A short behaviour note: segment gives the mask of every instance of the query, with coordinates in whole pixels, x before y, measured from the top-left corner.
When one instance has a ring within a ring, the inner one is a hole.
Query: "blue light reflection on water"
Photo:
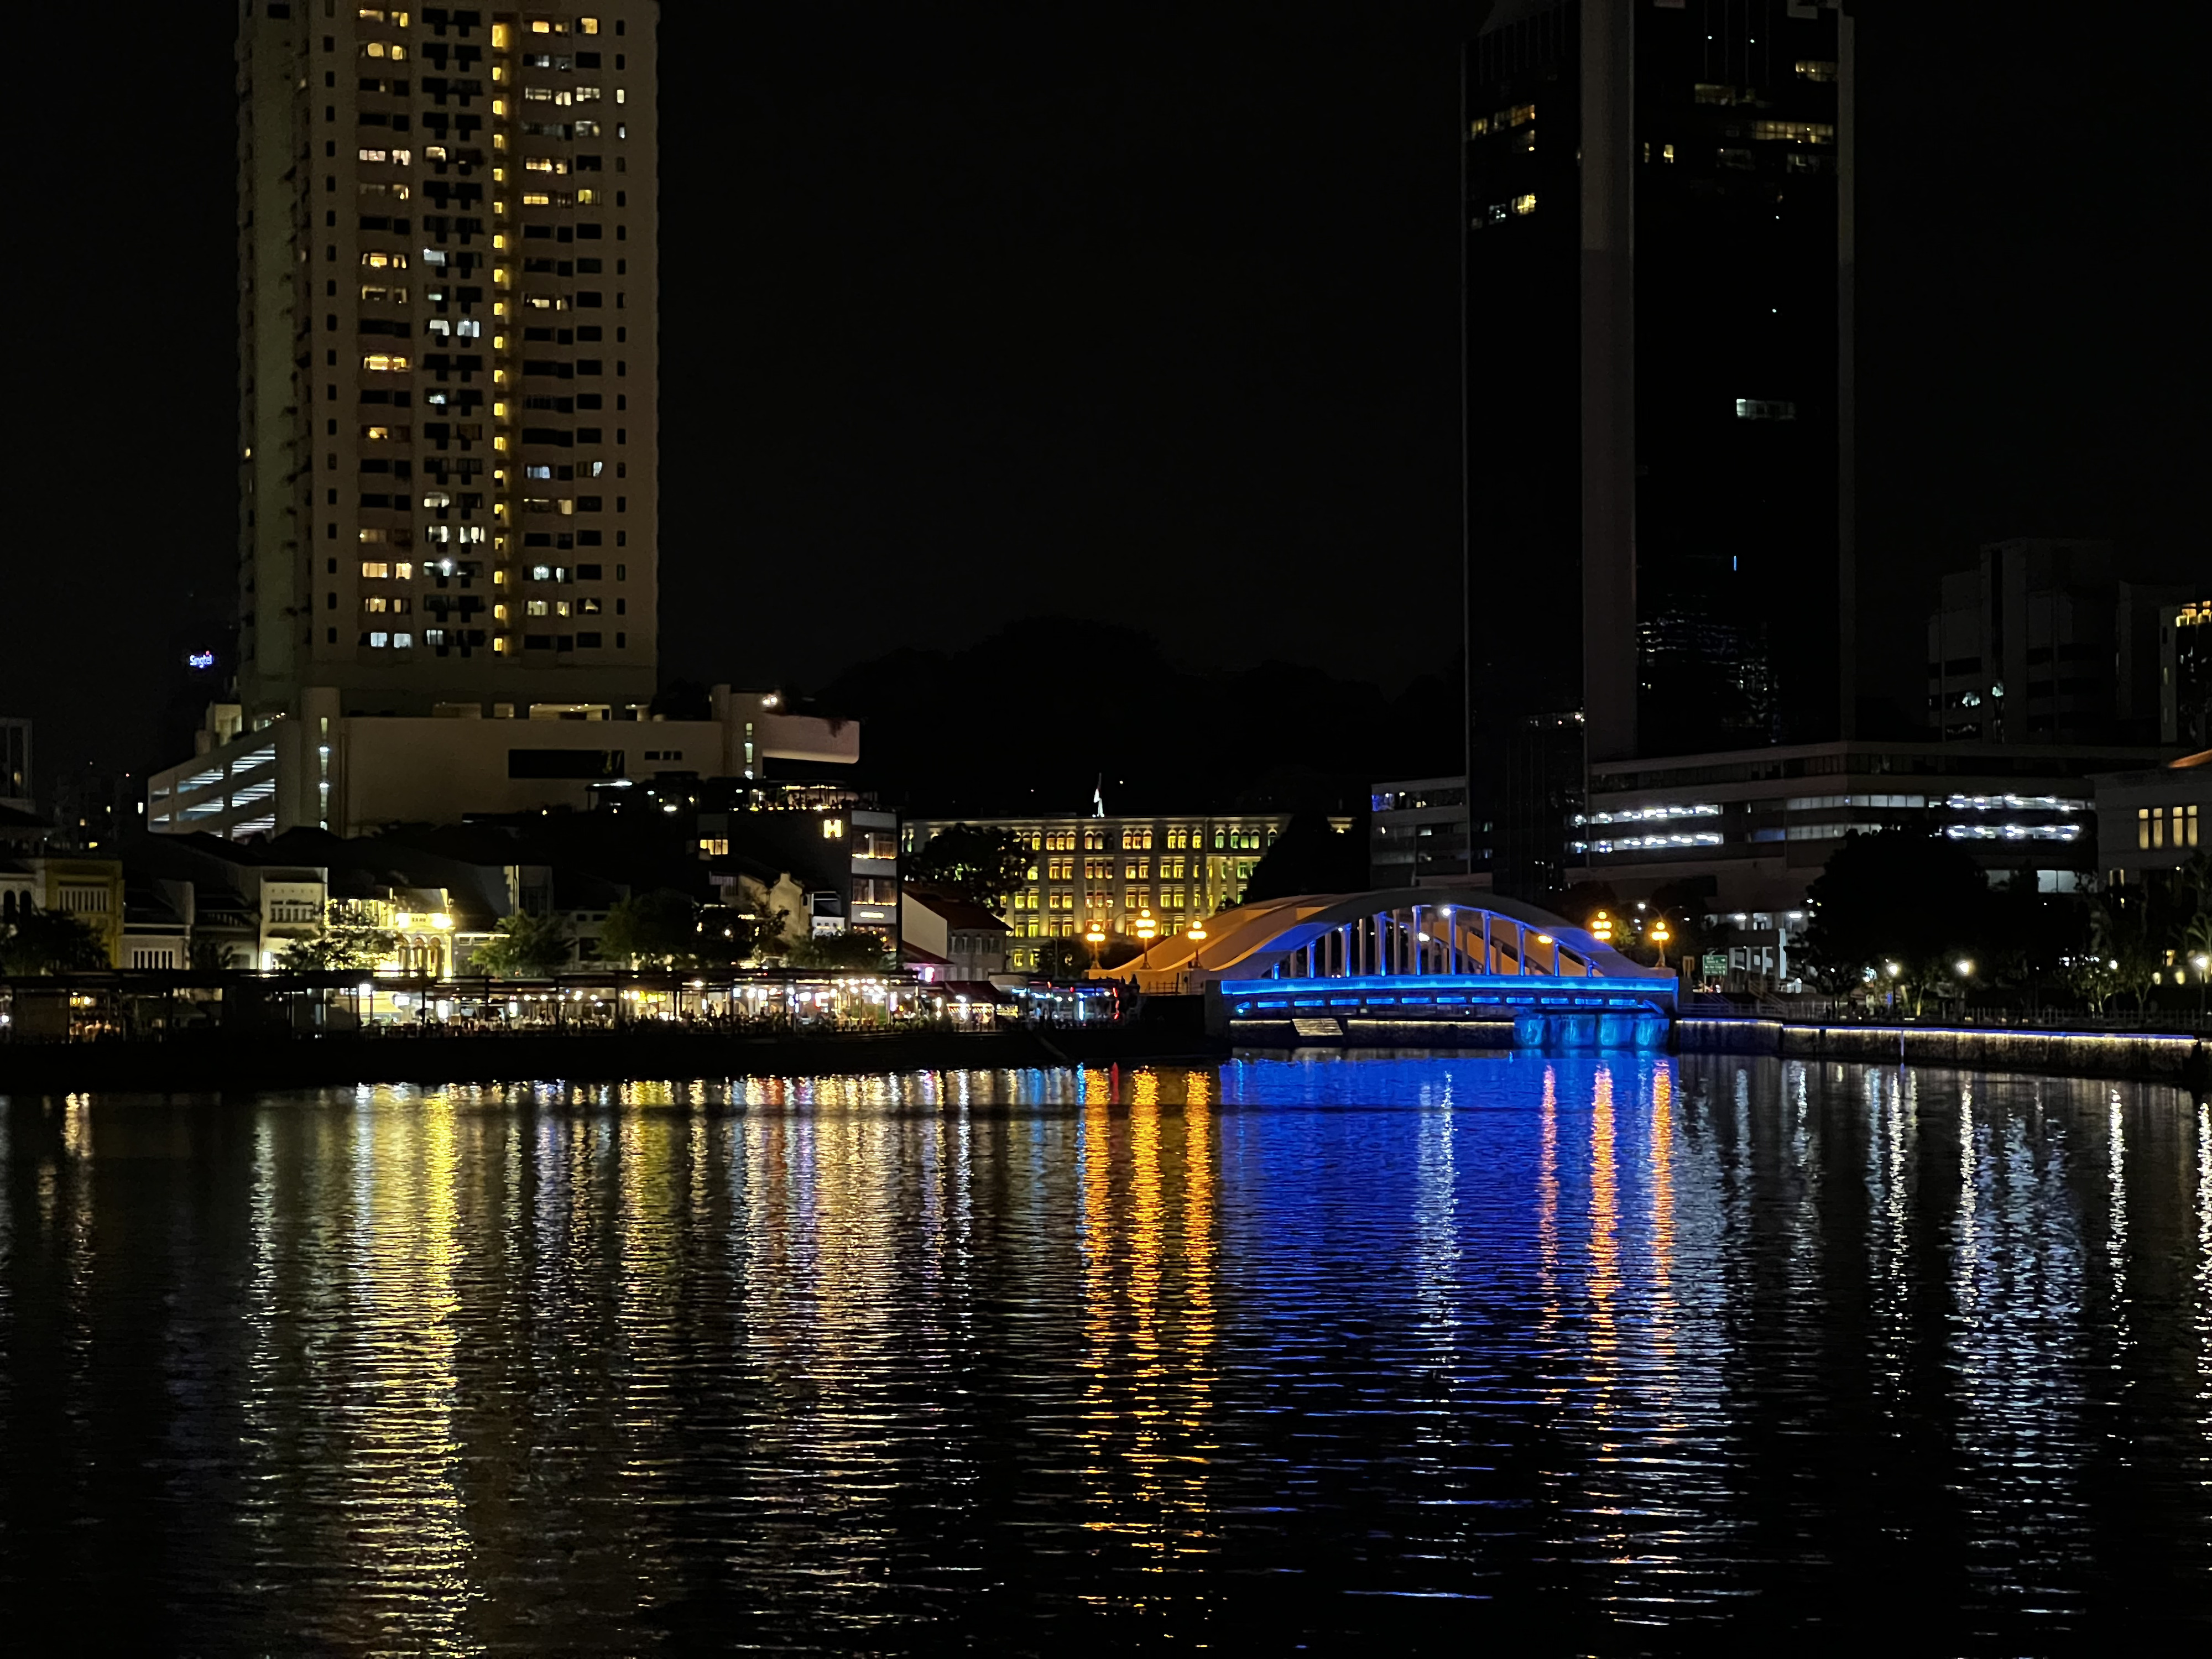
[[[1912,1617],[1954,1646],[2030,1644],[2112,1620],[2202,1615],[2212,1532],[2212,1115],[2158,1088],[1723,1059],[1486,1057],[1249,1060],[1215,1067],[311,1094],[243,1102],[15,1102],[0,1146],[0,1584],[67,1600],[83,1628],[190,1646],[644,1647],[702,1638],[808,1647],[1045,1644],[1087,1632],[1225,1643],[1266,1626],[1326,1645],[1359,1634],[1436,1647],[1534,1622],[1562,1647],[1626,1651],[1728,1626],[1833,1633]]]

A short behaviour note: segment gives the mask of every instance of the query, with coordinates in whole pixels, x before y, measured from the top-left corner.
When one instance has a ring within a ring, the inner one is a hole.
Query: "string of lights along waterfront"
[[[1942,1651],[2052,1651],[2118,1629],[2174,1644],[2204,1614],[2212,1521],[2212,1105],[2161,1086],[1704,1057],[1254,1059],[1214,1066],[427,1090],[373,1087],[232,1100],[78,1096],[9,1102],[0,1123],[0,1579],[11,1609],[64,1608],[76,1644],[114,1651],[910,1651],[1134,1643],[1461,1651],[1486,1638],[1533,1651],[1670,1651],[1744,1634],[1923,1642]]]

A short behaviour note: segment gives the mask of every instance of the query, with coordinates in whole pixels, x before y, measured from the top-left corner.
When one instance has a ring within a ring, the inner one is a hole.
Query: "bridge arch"
[[[1103,972],[1151,994],[1191,994],[1213,983],[1272,979],[1319,980],[1405,975],[1649,981],[1650,992],[1672,1000],[1674,976],[1634,963],[1583,929],[1534,906],[1486,894],[1474,897],[1435,888],[1406,888],[1353,894],[1307,895],[1259,902],[1220,914],[1203,924],[1202,938],[1188,929],[1155,942],[1131,962]]]

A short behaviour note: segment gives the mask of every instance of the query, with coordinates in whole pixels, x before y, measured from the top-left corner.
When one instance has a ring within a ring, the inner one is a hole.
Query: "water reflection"
[[[2124,1609],[2136,1620],[2203,1609],[2212,1430],[2212,1109],[2160,1089],[1793,1063],[1522,1058],[1252,1061],[1218,1067],[356,1091],[230,1103],[80,1098],[8,1104],[0,1164],[0,1574],[82,1608],[81,1636],[152,1647],[316,1649],[1036,1646],[1081,1634],[1229,1643],[1269,1622],[1314,1644],[1454,1645],[1492,1617],[1545,1617],[1565,1645],[1607,1650],[1723,1625],[1861,1632],[1879,1583],[1946,1646],[2037,1646]]]

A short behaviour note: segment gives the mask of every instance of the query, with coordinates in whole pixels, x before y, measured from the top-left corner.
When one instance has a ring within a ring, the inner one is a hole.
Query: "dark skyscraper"
[[[1790,0],[1499,0],[1466,51],[1464,147],[1470,761],[1499,889],[1533,896],[1563,886],[1571,822],[1588,762],[1820,740],[1847,733],[1851,702],[1851,23],[1831,5]]]

